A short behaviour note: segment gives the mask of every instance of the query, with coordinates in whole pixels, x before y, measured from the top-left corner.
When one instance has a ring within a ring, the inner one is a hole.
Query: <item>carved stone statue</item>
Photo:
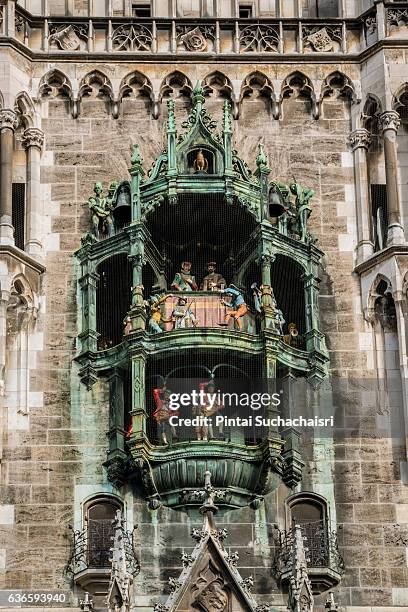
[[[202,149],[199,149],[197,153],[196,159],[194,160],[193,167],[196,172],[207,172],[208,170],[208,162],[206,158],[204,156]]]
[[[222,579],[217,578],[202,590],[195,600],[195,604],[198,604],[200,610],[204,612],[223,612],[226,608],[228,604],[228,596],[225,590]]]
[[[201,290],[206,291],[212,291],[221,290],[226,286],[226,282],[222,275],[216,272],[216,262],[210,262],[207,264],[207,268],[208,274],[204,278],[201,286]]]
[[[197,291],[198,287],[196,283],[195,278],[191,273],[191,262],[184,261],[181,265],[181,271],[176,273],[175,277],[170,287],[178,291]]]
[[[91,196],[88,201],[89,208],[91,212],[92,224],[92,232],[95,237],[98,238],[102,235],[109,238],[112,235],[113,231],[112,208],[107,199],[103,193],[103,187],[101,182],[96,182],[94,188],[94,196]]]
[[[304,188],[294,180],[290,185],[290,191],[295,197],[296,214],[295,227],[296,231],[302,242],[306,242],[309,235],[307,228],[307,223],[312,210],[309,202],[315,193],[313,189]]]

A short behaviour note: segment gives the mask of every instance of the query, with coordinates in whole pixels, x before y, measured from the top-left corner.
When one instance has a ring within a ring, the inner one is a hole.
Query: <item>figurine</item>
[[[297,347],[298,343],[298,337],[299,333],[298,331],[295,323],[289,323],[288,326],[288,334],[284,335],[283,337],[283,341],[287,344],[291,346]]]
[[[310,189],[304,188],[294,179],[293,183],[290,184],[290,190],[292,194],[296,196],[295,204],[296,208],[296,218],[295,223],[296,229],[301,241],[306,242],[308,237],[307,224],[309,218],[312,210],[309,202],[315,193],[314,190]]]
[[[124,334],[125,336],[130,334],[132,331],[132,320],[130,316],[128,315],[127,315],[124,320]]]
[[[172,313],[172,318],[174,322],[174,329],[182,329],[194,327],[197,327],[198,322],[194,314],[191,310],[192,301],[187,307],[187,298],[180,297],[176,306]]]
[[[95,196],[91,196],[88,201],[89,208],[91,212],[92,220],[92,234],[98,239],[101,234],[108,237],[112,236],[113,232],[113,222],[111,213],[112,211],[111,205],[103,194],[103,187],[101,182],[96,182],[94,188]]]
[[[225,288],[226,282],[222,275],[216,272],[216,262],[209,262],[207,265],[207,270],[208,274],[204,278],[201,286],[201,290],[206,291],[212,291],[221,290]]]
[[[262,285],[259,289],[256,282],[251,285],[251,289],[253,293],[254,304],[256,312],[259,314],[263,313],[262,312]]]
[[[211,417],[224,408],[223,404],[216,401],[210,402],[207,395],[207,399],[196,409],[196,414],[203,417]],[[196,427],[197,439],[200,440],[208,440],[213,438],[213,425],[203,423],[203,424]],[[215,384],[213,380],[205,383],[200,383],[200,391],[203,391],[207,394],[211,395],[215,393]],[[221,424],[218,429],[221,436],[223,432],[223,428]]]
[[[150,317],[148,323],[148,331],[153,334],[162,333],[163,331],[160,326],[161,320],[162,322],[161,304],[165,302],[170,296],[165,295],[160,297],[156,295],[150,297],[146,305],[150,308]]]
[[[228,324],[231,317],[233,318],[235,323],[240,331],[242,331],[242,323],[241,318],[247,313],[248,309],[242,294],[235,286],[231,284],[227,289],[221,291],[222,294],[227,295],[232,297],[230,303],[223,301],[222,302],[225,306],[230,307],[232,310],[226,314],[225,318],[225,322]]]
[[[191,262],[184,261],[181,265],[181,271],[176,273],[175,277],[170,287],[178,291],[197,291],[198,287],[195,280],[195,277],[191,275]]]
[[[278,334],[282,336],[283,334],[283,325],[285,324],[285,320],[283,316],[283,314],[281,310],[277,308],[275,308],[275,326],[276,324]]]
[[[174,426],[169,426],[169,420],[171,416],[178,416],[178,412],[170,409],[169,403],[169,399],[171,395],[171,391],[164,386],[163,388],[159,388],[153,389],[153,395],[156,407],[156,409],[153,415],[158,425],[159,432],[164,445],[168,445],[167,434],[169,430],[173,437],[178,438]]]
[[[208,170],[208,161],[204,156],[202,149],[199,149],[197,153],[196,159],[194,160],[193,167],[196,172],[207,172]]]

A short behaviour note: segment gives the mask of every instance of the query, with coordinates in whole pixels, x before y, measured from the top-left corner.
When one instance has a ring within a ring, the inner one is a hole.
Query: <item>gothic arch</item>
[[[159,95],[160,101],[164,98],[171,97],[175,98],[184,97],[190,97],[193,90],[193,86],[189,78],[183,73],[177,70],[164,77],[160,87],[160,93]]]
[[[2,93],[0,90],[0,108],[1,110],[4,106],[4,98]]]
[[[408,124],[408,83],[406,82],[399,87],[397,91],[394,95],[392,105],[393,109],[399,113],[401,120],[404,124]]]
[[[99,70],[94,70],[83,77],[80,83],[78,97],[79,100],[86,96],[87,97],[98,97],[105,96],[112,100],[114,99],[112,85],[108,77]]]
[[[209,96],[213,96],[222,98],[233,99],[233,89],[232,84],[230,80],[226,75],[219,71],[213,71],[206,76],[203,81],[203,85],[204,95]]]
[[[362,127],[366,129],[372,133],[376,133],[377,131],[378,116],[382,113],[382,107],[380,99],[374,94],[369,93],[366,98],[361,116],[361,123]]]
[[[31,98],[27,92],[21,92],[16,96],[15,103],[15,110],[20,116],[22,124],[25,128],[34,127],[36,123],[36,113],[34,104]]]
[[[393,291],[392,284],[389,278],[384,275],[379,273],[375,278],[371,285],[370,289],[367,296],[367,311],[366,319],[371,322],[373,322],[375,318],[376,311],[375,310],[377,300],[383,295],[388,294],[392,295]]]
[[[322,85],[321,94],[321,99],[331,96],[336,98],[345,97],[355,101],[356,93],[355,86],[349,77],[340,71],[334,71],[325,78]]]
[[[286,77],[282,84],[281,91],[281,101],[285,98],[293,97],[295,98],[304,97],[312,99],[315,94],[313,85],[311,79],[303,73],[299,71],[295,71]]]
[[[62,97],[72,100],[73,96],[71,83],[67,76],[57,69],[52,69],[43,76],[40,82],[38,93],[39,97]]]
[[[38,308],[38,299],[29,282],[25,275],[23,273],[19,273],[12,279],[10,289],[10,301],[14,301],[15,305],[19,304],[24,306],[28,308]]]
[[[119,90],[119,102],[124,98],[133,98],[146,97],[152,100],[153,96],[153,88],[151,82],[145,75],[138,71],[134,71],[127,74],[122,80]]]

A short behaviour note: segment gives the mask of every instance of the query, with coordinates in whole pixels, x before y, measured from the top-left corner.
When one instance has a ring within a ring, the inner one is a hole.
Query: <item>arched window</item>
[[[305,545],[308,549],[309,567],[326,567],[329,563],[329,537],[327,503],[326,500],[321,496],[311,493],[300,493],[292,497],[287,501],[288,515],[288,527],[292,528],[296,525],[300,525],[303,534],[307,539]]]
[[[114,534],[113,521],[117,511],[123,509],[121,503],[117,499],[109,497],[100,497],[90,501],[85,508],[85,518],[87,538],[87,566],[103,568],[111,565],[109,560],[111,556],[110,550],[112,546],[112,538]]]

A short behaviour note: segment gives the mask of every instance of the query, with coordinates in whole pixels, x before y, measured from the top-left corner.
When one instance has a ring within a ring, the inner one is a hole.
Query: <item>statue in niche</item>
[[[287,344],[296,348],[298,347],[299,343],[299,331],[298,333],[297,327],[295,323],[289,323],[288,326],[288,334],[283,335],[283,341]]]
[[[232,317],[234,320],[234,328],[236,324],[239,331],[242,331],[242,317],[248,312],[248,308],[246,304],[242,292],[238,288],[231,284],[228,288],[221,291],[222,294],[230,297],[231,298],[230,302],[222,301],[223,304],[232,309],[225,315],[225,321],[227,325]]]
[[[206,291],[215,291],[222,290],[226,286],[226,282],[222,275],[216,272],[216,262],[209,262],[207,265],[207,274],[204,278],[201,286],[201,290]]]
[[[199,149],[197,153],[196,159],[194,160],[193,165],[194,170],[198,173],[202,172],[206,173],[208,170],[209,164],[208,166],[208,161],[205,157],[203,153],[202,149]]]
[[[295,224],[295,230],[302,242],[306,242],[310,236],[308,232],[307,225],[312,209],[309,203],[315,193],[313,189],[304,188],[294,179],[289,187],[291,192],[295,197],[295,205],[296,211]]]
[[[109,237],[113,235],[112,205],[104,195],[103,192],[103,186],[101,182],[96,182],[94,186],[94,196],[91,196],[88,201],[88,205],[91,212],[92,226],[92,233],[98,240],[101,235],[105,237]]]
[[[375,302],[374,310],[377,317],[381,324],[384,329],[393,330],[397,329],[397,320],[395,304],[394,300],[390,292],[386,292],[385,294],[378,297]]]
[[[172,319],[174,322],[174,329],[182,329],[194,327],[197,327],[198,321],[195,315],[191,310],[192,300],[188,306],[187,303],[187,298],[180,297],[176,306],[172,313]]]
[[[153,395],[156,407],[153,415],[158,425],[158,430],[162,441],[164,445],[168,445],[168,434],[171,434],[172,438],[177,438],[175,427],[169,425],[169,420],[171,416],[178,416],[178,411],[170,410],[170,402],[171,390],[165,387],[153,389]]]
[[[197,407],[193,409],[194,416],[211,417],[218,413],[225,406],[216,400],[211,402],[208,394],[211,396],[216,393],[215,383],[212,379],[208,382],[203,382],[199,384],[200,390],[206,394],[204,401]],[[197,439],[206,441],[214,438],[213,425],[203,423],[203,424],[196,427]],[[219,433],[222,437],[223,432],[223,428],[221,424],[218,428]]]
[[[198,287],[196,283],[195,278],[191,273],[191,262],[184,261],[181,265],[181,269],[180,272],[177,272],[173,281],[171,287],[177,291],[197,291]]]

